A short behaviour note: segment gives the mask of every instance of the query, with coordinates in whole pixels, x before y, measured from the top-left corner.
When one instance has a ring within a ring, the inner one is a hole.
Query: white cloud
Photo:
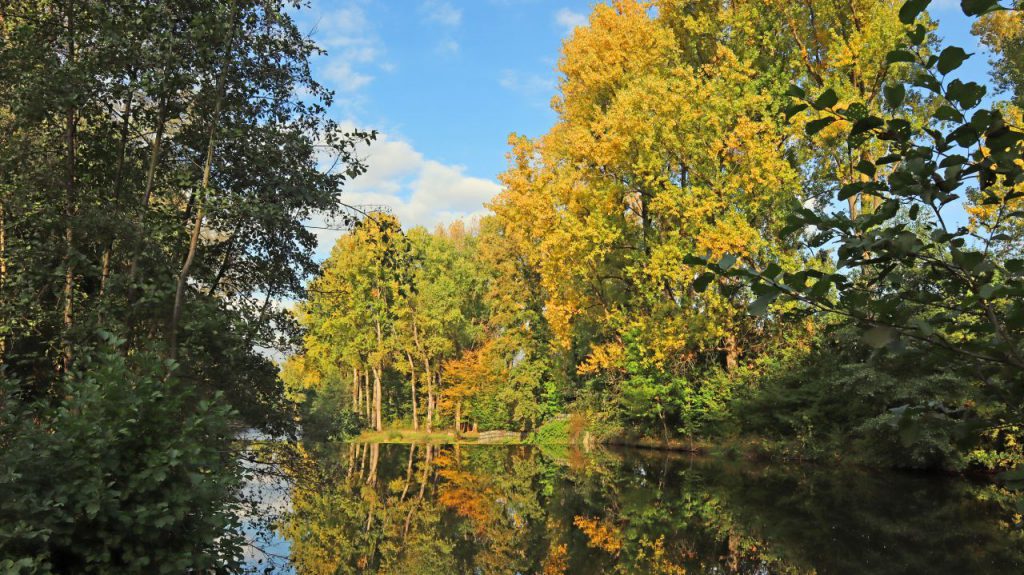
[[[535,74],[526,75],[511,69],[504,69],[498,80],[500,86],[510,91],[518,93],[535,106],[544,107],[549,104],[551,96],[555,93],[556,83],[553,77],[545,77]]]
[[[349,62],[341,59],[336,59],[329,62],[323,72],[323,77],[330,82],[332,86],[344,92],[354,92],[358,90],[371,82],[374,77],[354,71]]]
[[[555,22],[560,26],[564,28],[566,33],[572,33],[576,27],[587,25],[587,19],[585,15],[573,11],[567,8],[561,8],[555,15]]]
[[[329,87],[344,93],[354,93],[373,81],[373,68],[388,72],[393,69],[393,65],[385,61],[383,45],[376,35],[362,6],[358,2],[350,1],[337,8],[325,9],[321,3],[315,3],[310,11],[300,13],[303,24],[308,26],[312,39],[329,52],[321,61],[324,67],[321,76]]]
[[[453,6],[447,0],[424,0],[420,6],[420,11],[425,14],[426,18],[431,21],[445,26],[456,27],[460,25],[462,16],[461,11]]]
[[[453,55],[458,53],[460,49],[459,43],[455,40],[450,38],[442,39],[436,46],[435,49],[439,54],[446,55]]]
[[[406,228],[421,225],[431,229],[438,224],[462,218],[469,219],[483,215],[486,211],[483,205],[501,190],[495,181],[467,175],[465,166],[447,164],[426,158],[407,141],[383,135],[367,147],[357,150],[368,166],[367,172],[346,184],[341,196],[342,201],[349,205],[382,205],[392,210]],[[322,256],[326,256],[342,232],[329,230],[314,230],[320,242],[318,252]],[[347,123],[341,128],[350,129],[355,124]],[[322,225],[322,220],[314,220],[312,225]]]

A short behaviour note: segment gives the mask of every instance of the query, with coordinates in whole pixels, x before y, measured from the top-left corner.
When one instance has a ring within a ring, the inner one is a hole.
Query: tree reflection
[[[1024,563],[1024,536],[1013,528],[1013,500],[995,486],[889,474],[875,475],[849,469],[759,466],[746,462],[707,461],[655,453],[544,453],[528,446],[451,446],[352,444],[329,447],[314,455],[297,447],[287,466],[294,479],[291,511],[279,531],[290,542],[293,567],[298,574],[373,573],[663,573],[765,574],[770,573],[908,573],[1019,572]]]

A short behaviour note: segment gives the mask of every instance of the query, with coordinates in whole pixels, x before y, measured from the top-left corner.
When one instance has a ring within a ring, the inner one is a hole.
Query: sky
[[[328,54],[314,59],[314,76],[337,93],[330,114],[344,125],[380,131],[379,140],[360,152],[370,167],[367,173],[347,184],[342,199],[349,204],[382,204],[391,208],[405,226],[428,226],[485,213],[484,204],[500,190],[496,177],[506,166],[507,137],[513,132],[533,137],[543,134],[556,121],[550,105],[558,84],[557,62],[561,45],[576,26],[585,25],[593,0],[312,0],[311,6],[296,13],[296,21]],[[985,80],[987,62],[955,0],[935,0],[929,11],[940,21],[939,34],[949,42],[978,53],[960,70],[962,79]],[[319,256],[325,257],[339,234],[321,230]]]

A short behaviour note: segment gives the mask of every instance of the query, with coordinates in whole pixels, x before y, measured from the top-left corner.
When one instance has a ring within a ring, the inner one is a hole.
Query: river
[[[458,446],[374,444],[332,444],[311,451],[278,447],[274,456],[289,479],[273,478],[260,484],[277,510],[263,519],[274,525],[256,545],[271,554],[253,550],[250,565],[276,573],[512,574],[681,573],[752,574],[996,574],[1024,572],[1024,538],[1014,496],[992,484],[961,479],[813,465],[786,465],[692,457],[674,453],[638,450],[592,450],[522,446]],[[250,533],[257,530],[250,517]]]

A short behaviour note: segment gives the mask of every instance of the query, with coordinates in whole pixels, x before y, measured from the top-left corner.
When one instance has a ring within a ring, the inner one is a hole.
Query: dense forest
[[[180,573],[240,565],[237,486],[242,476],[230,441],[243,424],[281,431],[291,425],[293,411],[284,400],[277,367],[260,349],[290,349],[300,332],[292,316],[275,302],[302,294],[305,278],[314,271],[315,236],[302,225],[313,214],[340,214],[342,184],[365,168],[353,155],[355,145],[373,138],[373,133],[343,133],[325,114],[333,96],[310,76],[309,59],[320,50],[297,28],[290,15],[295,3],[273,0],[5,0],[0,3],[0,494],[0,573]],[[337,164],[333,172],[322,169],[324,157]]]
[[[537,443],[623,443],[742,452],[766,457],[951,471],[1001,472],[1024,462],[1024,9],[1022,0],[961,0],[988,55],[972,54],[941,39],[926,0],[666,0],[601,2],[561,47],[555,124],[539,138],[509,137],[508,166],[486,216],[427,229],[407,227],[386,210],[363,212],[345,205],[344,185],[367,169],[357,150],[373,145],[374,131],[347,131],[330,118],[333,94],[312,77],[310,60],[322,51],[293,21],[301,0],[0,0],[0,571],[15,573],[163,573],[239,571],[243,565],[245,499],[238,433],[249,428],[315,442],[389,430],[473,436],[484,430],[518,430]],[[351,224],[322,265],[316,259],[315,218]],[[963,73],[990,56],[992,77],[983,81]],[[296,509],[316,509],[317,492]]]
[[[538,440],[728,443],[776,456],[816,460],[840,453],[873,464],[939,469],[998,469],[1020,462],[1024,313],[1024,184],[1021,176],[1024,30],[1019,11],[991,11],[995,3],[964,2],[965,13],[980,16],[973,30],[992,52],[995,89],[958,78],[958,68],[981,57],[942,43],[922,2],[623,2],[596,5],[590,19],[562,45],[556,125],[536,140],[512,135],[502,190],[480,220],[406,230],[387,212],[369,214],[335,246],[296,313],[305,330],[303,353],[288,358],[282,375],[294,397],[303,401],[307,433],[339,437],[366,429],[535,430]]]

